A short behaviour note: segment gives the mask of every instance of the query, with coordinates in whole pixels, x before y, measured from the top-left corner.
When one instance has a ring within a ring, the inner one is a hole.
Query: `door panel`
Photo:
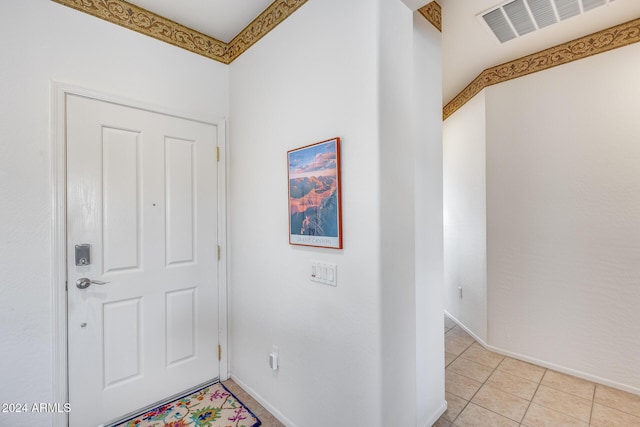
[[[219,376],[217,356],[218,335],[217,238],[217,164],[216,160],[217,130],[215,126],[68,94],[67,99],[67,197],[69,396],[73,410],[70,414],[70,426],[96,426]],[[75,244],[91,244],[91,264],[75,266]],[[108,282],[104,285],[92,284],[84,290],[75,286],[79,278]]]
[[[116,386],[124,381],[138,378],[142,375],[141,340],[142,334],[140,322],[141,312],[141,298],[133,298],[126,300],[107,303],[103,304],[103,312],[104,372],[104,382],[105,388]]]
[[[195,344],[196,344],[195,333],[196,322],[195,315],[196,288],[191,288],[166,293],[167,321],[167,352],[166,357],[168,366],[185,361],[194,357],[196,353]]]
[[[181,141],[170,137],[165,141],[166,161],[165,175],[166,179],[166,210],[167,214],[166,231],[167,265],[189,262],[194,262],[194,243],[195,239],[194,208],[195,197],[193,183],[194,166],[193,161],[193,141]]]
[[[103,144],[103,162],[104,212],[103,237],[104,273],[120,270],[139,268],[141,223],[140,219],[141,205],[141,178],[140,133],[104,127],[102,132]]]

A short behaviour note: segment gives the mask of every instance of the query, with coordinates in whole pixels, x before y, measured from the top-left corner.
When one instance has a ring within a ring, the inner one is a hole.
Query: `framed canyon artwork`
[[[342,249],[341,198],[340,163],[340,137],[331,139],[291,150],[287,152],[288,168],[289,236],[289,244],[339,249]]]

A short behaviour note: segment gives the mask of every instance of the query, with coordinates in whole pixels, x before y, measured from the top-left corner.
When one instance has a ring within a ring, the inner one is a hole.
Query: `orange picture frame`
[[[287,151],[288,179],[289,226],[289,243],[293,245],[312,246],[317,247],[339,249],[343,249],[342,228],[342,213],[340,155],[341,142],[339,136],[328,140]]]

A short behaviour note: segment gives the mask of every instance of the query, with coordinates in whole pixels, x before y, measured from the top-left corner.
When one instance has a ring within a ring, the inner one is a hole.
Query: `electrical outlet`
[[[278,370],[279,366],[279,351],[278,347],[274,345],[273,347],[272,345],[272,350],[269,354],[269,364],[270,368],[274,371]]]
[[[462,299],[463,297],[463,289],[460,285],[460,287],[458,287],[459,294],[459,298]]]

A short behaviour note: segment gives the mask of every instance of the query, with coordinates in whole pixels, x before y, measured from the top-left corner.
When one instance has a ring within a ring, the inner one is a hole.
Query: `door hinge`
[[[221,345],[218,345],[218,359],[220,362],[221,358],[222,349],[221,351]]]
[[[217,259],[220,260],[221,256],[221,248],[219,244],[217,247]]]
[[[218,147],[216,147],[216,153],[217,161],[220,161],[220,148]]]

